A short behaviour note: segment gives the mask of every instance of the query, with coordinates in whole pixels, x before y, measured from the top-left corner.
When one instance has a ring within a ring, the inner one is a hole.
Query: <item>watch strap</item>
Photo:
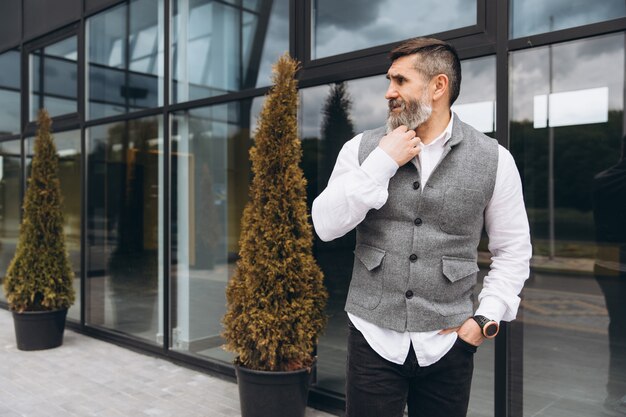
[[[497,322],[486,317],[481,315],[476,315],[472,317],[480,327],[482,332],[483,336],[487,338],[494,338],[497,334],[499,330],[499,326]]]

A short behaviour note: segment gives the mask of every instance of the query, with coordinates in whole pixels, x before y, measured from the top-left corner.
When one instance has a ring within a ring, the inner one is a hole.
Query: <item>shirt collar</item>
[[[421,144],[422,149],[426,148],[443,147],[450,139],[452,135],[453,122],[454,118],[454,113],[451,112],[450,120],[444,131],[428,144],[427,145]]]

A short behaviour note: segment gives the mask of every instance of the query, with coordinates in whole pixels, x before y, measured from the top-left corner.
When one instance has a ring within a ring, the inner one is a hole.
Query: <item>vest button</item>
[[[415,262],[418,258],[416,254],[411,254],[409,258],[411,262]]]
[[[414,220],[414,224],[417,226],[420,226],[422,224],[422,220],[421,218],[417,218]]]
[[[412,298],[414,294],[412,290],[407,290],[405,294],[405,295],[407,299],[411,299]]]
[[[413,182],[413,187],[415,190],[419,189],[420,185],[421,184],[417,181]]]

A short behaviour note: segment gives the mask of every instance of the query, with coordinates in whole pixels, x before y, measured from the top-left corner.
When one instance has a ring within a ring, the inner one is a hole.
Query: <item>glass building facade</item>
[[[593,417],[616,411],[616,400],[626,395],[626,123],[624,112],[626,68],[626,5],[625,1],[539,0],[358,0],[13,0],[0,3],[0,280],[14,253],[19,230],[20,207],[30,169],[37,109],[45,106],[54,117],[53,127],[59,155],[68,249],[76,275],[77,303],[68,311],[70,328],[234,378],[233,356],[222,349],[221,320],[225,310],[225,289],[237,259],[241,215],[246,204],[251,173],[248,152],[254,137],[256,120],[269,86],[272,63],[287,50],[301,62],[299,124],[309,203],[324,189],[341,146],[359,132],[385,123],[388,50],[409,37],[426,35],[448,40],[456,46],[462,59],[463,80],[460,95],[453,108],[461,118],[511,150],[521,174],[533,243],[531,275],[524,289],[517,321],[504,325],[496,341],[484,343],[477,352],[469,415],[475,417]],[[330,297],[327,308],[329,323],[317,347],[318,367],[310,398],[312,405],[342,413],[347,330],[344,305],[351,274],[355,232],[331,242],[315,241],[315,256],[323,270]],[[484,277],[490,261],[485,238],[479,247],[479,263]]]

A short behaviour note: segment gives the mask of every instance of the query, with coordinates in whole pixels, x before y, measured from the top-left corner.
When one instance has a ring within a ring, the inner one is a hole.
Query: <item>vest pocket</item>
[[[482,227],[482,218],[485,205],[483,193],[478,190],[456,187],[448,187],[445,192],[442,209],[439,220],[439,225],[441,230],[449,234],[458,235],[469,235],[475,232],[477,228]]]
[[[453,283],[478,272],[479,270],[477,263],[474,259],[461,258],[448,256],[443,256],[442,259],[443,274],[449,281]]]
[[[438,297],[434,304],[435,309],[443,316],[448,316],[464,314],[471,314],[473,306],[470,295],[476,282],[477,273],[479,270],[477,263],[474,259],[461,258],[448,256],[442,256],[442,270],[444,278]]]
[[[377,307],[382,298],[384,271],[384,263],[385,251],[365,244],[358,244],[355,249],[355,258],[351,283],[348,297],[349,301],[367,309],[373,309]]]

